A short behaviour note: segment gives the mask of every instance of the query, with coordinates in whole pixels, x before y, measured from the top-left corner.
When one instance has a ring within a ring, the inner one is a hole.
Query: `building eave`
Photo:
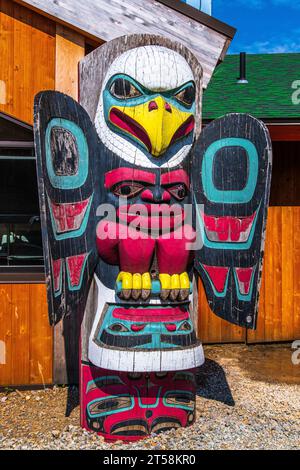
[[[223,60],[235,32],[235,29],[192,7],[177,0],[146,0],[142,2],[138,0],[112,0],[108,2],[104,0],[87,0],[83,2],[79,0],[24,0],[13,0],[18,3],[56,22],[75,30],[97,45],[117,38],[121,36],[127,36],[133,34],[149,34],[163,36],[183,44],[196,56],[203,68],[203,87],[206,88],[217,64]]]
[[[183,14],[188,17],[226,36],[232,40],[236,33],[237,29],[205,13],[194,8],[187,4],[177,0],[156,0],[160,3],[178,12]]]

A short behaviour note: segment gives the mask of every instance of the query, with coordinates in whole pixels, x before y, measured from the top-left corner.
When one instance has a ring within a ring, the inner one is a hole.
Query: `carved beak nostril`
[[[150,101],[148,107],[149,112],[154,111],[152,110],[157,110],[158,108],[158,106],[156,102],[154,101]]]
[[[171,113],[172,113],[172,109],[169,103],[166,102],[165,105],[165,110]]]

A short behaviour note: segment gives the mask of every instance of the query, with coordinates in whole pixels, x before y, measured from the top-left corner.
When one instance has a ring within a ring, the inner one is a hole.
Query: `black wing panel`
[[[94,178],[97,172],[100,146],[95,130],[85,110],[71,98],[58,92],[47,91],[37,95],[35,99],[35,123],[34,128],[42,228],[48,292],[49,315],[51,323],[56,323],[64,316],[71,313],[80,316],[84,307],[91,279],[97,261],[95,223],[96,210],[100,196],[96,189]]]
[[[202,237],[203,247],[196,253],[195,266],[202,279],[210,307],[216,315],[232,323],[249,328],[255,328],[256,324],[264,245],[271,177],[272,153],[269,133],[264,124],[251,116],[243,114],[229,114],[213,122],[204,129],[196,145],[192,165],[192,172],[196,223]]]

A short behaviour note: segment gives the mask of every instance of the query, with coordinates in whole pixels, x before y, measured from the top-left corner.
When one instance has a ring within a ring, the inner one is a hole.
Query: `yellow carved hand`
[[[171,275],[167,274],[160,274],[159,278],[161,285],[161,292],[160,297],[161,295],[162,300],[167,300],[168,298],[173,301],[177,300],[182,301],[188,299],[190,291],[190,283],[188,274],[185,271],[184,273]]]
[[[142,274],[138,273],[133,274],[128,272],[121,271],[117,278],[117,282],[121,282],[122,287],[121,288],[120,297],[128,301],[131,297],[135,300],[138,300],[140,298],[143,300],[147,300],[151,293],[151,275],[147,272]]]

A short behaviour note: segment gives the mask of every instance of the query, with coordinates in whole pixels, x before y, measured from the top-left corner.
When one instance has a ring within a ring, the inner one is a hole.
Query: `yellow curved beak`
[[[113,124],[121,129],[143,144],[154,157],[159,157],[165,153],[169,146],[176,141],[192,132],[194,125],[194,117],[193,113],[180,111],[174,104],[169,104],[161,95],[154,99],[140,105],[131,107],[113,106],[110,111],[110,119]]]

